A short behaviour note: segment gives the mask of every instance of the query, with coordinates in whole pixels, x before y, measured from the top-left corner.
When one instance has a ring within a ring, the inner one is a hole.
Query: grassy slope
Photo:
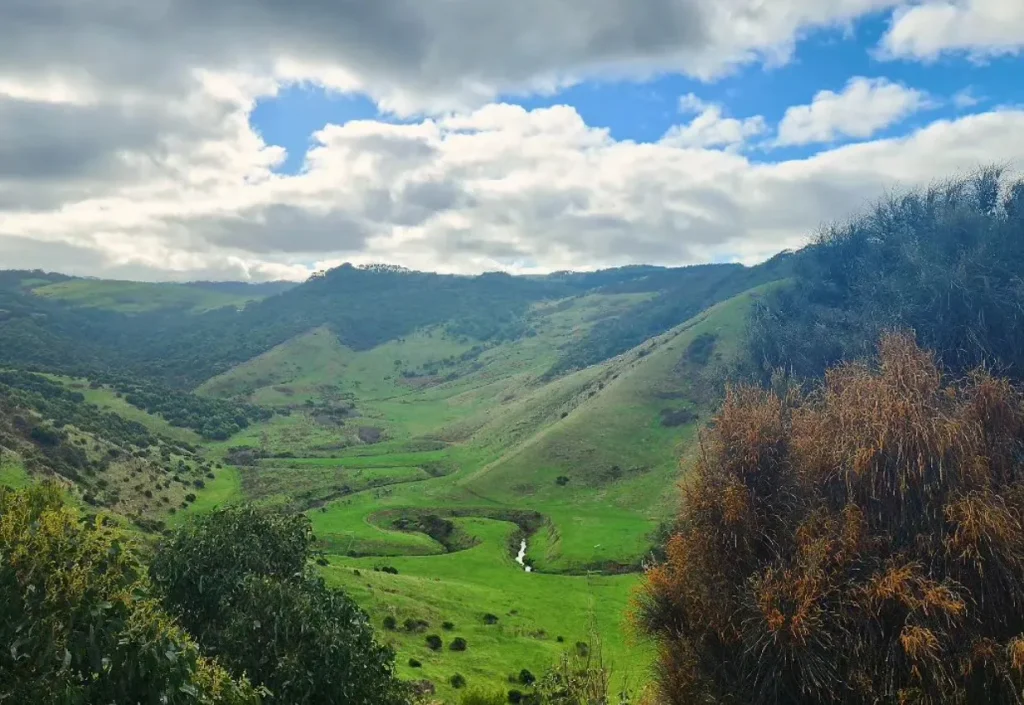
[[[263,297],[257,294],[234,294],[172,283],[154,283],[106,280],[71,280],[33,287],[32,292],[38,296],[65,301],[70,304],[84,307],[101,308],[130,313],[175,308],[201,312],[227,306],[240,307],[249,302]]]
[[[303,459],[265,459],[258,467],[241,469],[245,495],[274,499],[309,491],[329,494],[347,483],[352,491],[309,511],[315,530],[331,560],[327,579],[353,593],[379,626],[385,615],[426,620],[446,639],[464,635],[471,645],[467,653],[429,652],[420,633],[386,633],[397,649],[404,676],[428,677],[439,685],[457,671],[479,686],[508,689],[503,676],[524,667],[540,672],[561,649],[585,638],[591,621],[600,632],[620,675],[640,680],[650,658],[644,646],[631,647],[622,618],[637,575],[601,575],[587,570],[610,562],[633,563],[648,549],[648,533],[673,510],[679,458],[693,439],[697,422],[672,428],[661,425],[661,410],[691,408],[703,417],[708,412],[693,377],[707,371],[682,360],[690,343],[703,332],[716,334],[715,358],[729,359],[739,339],[754,291],[723,303],[632,352],[548,383],[539,380],[563,344],[624,303],[615,297],[586,297],[536,310],[537,336],[500,344],[455,367],[455,378],[419,388],[395,372],[470,349],[472,343],[449,340],[435,329],[358,354],[342,347],[325,331],[315,331],[204,385],[206,394],[226,390],[252,398],[272,399],[267,386],[254,386],[253,380],[291,388],[294,413],[237,436],[224,445],[248,442],[274,450],[305,451],[347,431],[319,426],[298,402],[338,394],[354,403],[360,416],[345,427],[374,422],[386,429],[391,440],[379,445],[355,445]],[[393,530],[384,518],[401,511],[451,509],[478,515],[453,520],[482,541],[474,548],[449,554],[429,536]],[[494,517],[513,508],[540,511],[550,522],[530,538],[528,556],[540,572],[526,575],[513,563],[509,540],[518,527]],[[365,468],[381,468],[393,484],[360,491],[358,473]],[[448,442],[440,450],[408,450],[425,434]],[[442,464],[448,474],[423,480],[421,470]],[[488,611],[501,617],[498,627],[483,625],[480,617]],[[372,571],[381,564],[397,567],[398,576]],[[446,619],[458,625],[449,635],[438,628]],[[423,670],[407,667],[409,657],[423,661]]]
[[[220,468],[190,506],[165,519],[172,525],[197,512],[243,498],[306,507],[331,564],[323,570],[329,581],[356,596],[378,626],[385,615],[428,620],[431,633],[468,638],[468,652],[430,652],[419,633],[383,633],[398,649],[400,670],[407,677],[428,677],[448,696],[447,677],[459,671],[474,685],[507,690],[506,674],[524,668],[540,673],[560,651],[598,629],[618,677],[641,681],[651,653],[644,645],[631,646],[623,619],[637,575],[603,575],[585,570],[606,562],[634,562],[647,549],[647,534],[672,508],[679,456],[693,436],[695,425],[666,428],[660,422],[662,408],[701,407],[690,377],[696,371],[679,362],[691,340],[705,331],[718,334],[717,352],[727,358],[739,335],[751,294],[725,302],[663,336],[617,358],[547,383],[540,378],[558,357],[559,347],[643,297],[590,295],[534,309],[534,335],[472,353],[474,341],[452,339],[436,328],[362,352],[349,351],[326,330],[314,330],[204,384],[200,393],[248,399],[293,410],[221,443],[204,443],[204,454],[213,459],[232,445],[250,445],[304,457],[263,459],[256,467]],[[392,529],[384,514],[414,510],[460,510],[470,515],[453,521],[480,541],[474,548],[449,554],[429,536]],[[64,379],[94,402],[143,423],[156,432],[195,443],[195,436],[129,405],[105,388],[92,390],[81,380]],[[512,538],[519,528],[497,518],[506,510],[538,510],[550,521],[530,538],[528,557],[540,572],[526,574],[512,561]],[[307,404],[344,403],[355,406],[355,415],[339,425],[321,420]],[[353,432],[368,424],[383,430],[387,441],[372,445],[358,443]],[[447,358],[453,360],[434,377],[405,378],[400,374]],[[372,571],[381,564],[399,568],[398,576]],[[499,625],[483,625],[483,613],[499,615]],[[458,625],[450,634],[439,629],[446,619]],[[421,670],[406,666],[410,656],[424,662]]]
[[[30,483],[30,476],[22,465],[20,459],[14,454],[10,452],[0,452],[0,485],[16,488],[20,488],[26,486]]]

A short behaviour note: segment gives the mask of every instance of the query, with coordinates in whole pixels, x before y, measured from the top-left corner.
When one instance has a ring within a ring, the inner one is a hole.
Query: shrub
[[[564,486],[568,484],[571,478],[563,475],[556,478],[556,484],[560,486]]]
[[[510,689],[507,694],[507,702],[512,704],[517,705],[521,702],[523,698],[523,694],[520,690],[516,689]]]
[[[249,673],[255,682],[270,689],[278,701],[358,704],[399,703],[405,700],[405,688],[395,679],[393,653],[374,641],[372,628],[364,612],[343,593],[327,588],[309,564],[313,539],[308,516],[243,505],[217,509],[178,530],[159,546],[150,571],[164,595],[164,602],[203,646],[214,652],[233,673]]]
[[[466,683],[466,679],[460,674],[456,673],[449,678],[449,683],[452,688],[459,689],[465,687]]]
[[[453,630],[455,627],[454,623],[450,621],[446,621],[442,623],[442,629],[449,631]]]
[[[867,357],[882,331],[898,326],[914,330],[920,344],[933,351],[952,374],[963,374],[977,365],[995,363],[1019,379],[1024,373],[1024,327],[1018,324],[1024,291],[1019,285],[1024,254],[1024,179],[1010,177],[1005,170],[989,168],[976,173],[885,198],[858,217],[824,229],[813,244],[794,257],[795,284],[775,290],[755,305],[750,327],[750,364],[768,380],[773,369],[784,368],[804,377],[817,377],[840,360]]]
[[[407,618],[403,623],[404,629],[409,632],[423,632],[429,627],[429,623],[426,620],[420,619]]]
[[[150,594],[150,583],[129,536],[98,518],[84,522],[64,504],[59,485],[44,483],[18,492],[0,486],[0,637],[5,647],[0,652],[0,701],[18,703],[166,702],[172,705],[215,701],[228,704],[257,702],[256,694],[245,681],[236,682],[217,664],[203,657],[190,637],[173,622]]]
[[[585,642],[579,641],[575,643],[575,651],[578,656],[584,658],[590,655],[590,646]]]
[[[452,651],[465,651],[468,645],[466,640],[462,637],[455,637],[449,645],[449,649]]]
[[[413,668],[422,668],[422,663],[418,660],[414,658],[410,658],[408,661],[408,665]]]
[[[483,622],[488,625],[492,625],[496,624],[499,620],[498,616],[491,613],[488,613],[483,616]]]
[[[624,690],[616,694],[617,698],[613,700],[610,687],[610,669],[604,665],[600,640],[594,635],[595,647],[584,656],[577,653],[564,653],[556,662],[535,684],[535,692],[523,698],[523,705],[531,704],[559,705],[604,704],[615,702],[625,705],[635,700],[630,692]]]
[[[442,648],[443,644],[441,637],[434,634],[426,636],[425,641],[427,645],[431,650],[438,651]]]
[[[519,672],[518,677],[518,682],[524,685],[531,685],[537,680],[533,673],[528,670],[524,668]]]
[[[395,631],[397,628],[397,621],[395,617],[391,615],[388,615],[383,618],[382,625],[385,630],[391,631]]]
[[[799,705],[827,702],[851,705],[885,702],[1015,704],[1024,685],[1024,612],[1014,606],[1024,604],[1024,397],[1008,383],[979,370],[951,386],[931,355],[921,351],[909,335],[887,335],[881,341],[877,366],[846,364],[829,371],[822,388],[806,394],[741,388],[729,392],[685,489],[679,531],[668,541],[666,562],[649,571],[639,610],[641,625],[659,641],[659,686],[664,702],[784,702]]]

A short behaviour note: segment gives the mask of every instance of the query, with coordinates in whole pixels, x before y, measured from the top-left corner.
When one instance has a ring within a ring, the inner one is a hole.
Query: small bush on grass
[[[429,648],[434,651],[438,651],[442,649],[443,643],[441,637],[435,634],[431,634],[426,637],[425,641],[428,647]]]
[[[395,617],[391,615],[387,615],[382,621],[382,625],[385,630],[391,631],[395,631],[397,628],[397,621]]]
[[[421,668],[423,663],[413,657],[408,660],[408,665],[413,668]]]
[[[465,687],[466,683],[465,677],[460,674],[456,673],[449,678],[449,683],[452,688],[459,689]]]
[[[450,621],[446,621],[442,623],[442,629],[449,631],[453,630],[455,627],[454,623]]]
[[[465,651],[468,645],[466,640],[462,637],[457,637],[449,644],[449,649],[452,651]]]

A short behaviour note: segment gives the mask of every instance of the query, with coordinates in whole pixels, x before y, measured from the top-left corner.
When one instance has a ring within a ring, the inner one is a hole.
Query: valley
[[[160,411],[146,411],[117,375],[38,372],[100,413],[112,414],[150,433],[168,464],[162,471],[115,465],[77,483],[89,498],[141,531],[175,527],[215,507],[244,501],[308,514],[323,558],[319,569],[330,586],[341,588],[367,610],[380,639],[394,648],[400,677],[431,682],[441,697],[456,697],[449,680],[458,672],[473,687],[508,689],[509,674],[542,673],[562,652],[600,647],[617,687],[647,682],[654,652],[634,634],[626,612],[657,530],[675,513],[680,460],[691,453],[697,427],[713,408],[717,382],[739,354],[748,309],[772,284],[734,294],[746,281],[719,290],[721,300],[670,326],[663,321],[635,346],[627,334],[609,356],[578,369],[560,370],[566,357],[592,345],[608,329],[664,304],[663,282],[646,285],[624,270],[625,281],[521,303],[510,332],[481,338],[459,319],[429,323],[375,345],[346,345],[329,322],[317,324],[194,386],[194,398],[267,410],[264,418],[238,419],[239,430],[215,439],[202,421],[168,421]],[[62,300],[60,312],[107,311],[142,321],[166,304],[166,290],[77,280],[22,287],[21,303]],[[202,306],[238,302],[175,295],[186,316],[202,320]],[[466,650],[432,649],[425,639],[432,634],[466,639]],[[28,481],[24,471],[9,469],[1,476],[11,484]],[[127,491],[108,492],[123,476]],[[86,433],[80,445],[103,445]],[[690,312],[672,301],[677,316]]]
[[[264,652],[232,651],[233,678],[255,657],[257,673],[287,689],[299,682],[274,654],[278,643],[321,665],[309,688],[393,686],[394,702],[408,702],[410,687],[435,703],[565,703],[549,694],[573,677],[604,678],[597,701],[675,687],[685,704],[704,691],[753,695],[803,679],[800,657],[851,672],[841,682],[892,695],[891,682],[869,683],[896,647],[910,654],[937,632],[959,649],[951,624],[966,608],[960,591],[990,589],[978,577],[986,551],[1000,551],[997,566],[1024,566],[1018,535],[1020,426],[1021,332],[1019,181],[999,210],[980,210],[1003,176],[991,170],[945,190],[914,194],[826,232],[813,245],[751,267],[720,265],[681,268],[635,267],[534,277],[437,275],[384,266],[342,266],[277,292],[237,285],[172,288],[77,279],[41,272],[0,272],[0,485],[21,490],[0,492],[32,539],[31,503],[49,502],[70,534],[72,513],[103,544],[112,536],[94,516],[108,516],[145,566],[139,594],[153,593],[206,645],[266,640]],[[939,554],[966,540],[969,552],[946,556],[950,579],[899,583],[921,565],[900,562],[932,540]],[[839,632],[878,662],[870,673],[827,649]],[[357,643],[378,675],[363,681],[332,655]],[[1015,650],[1019,629],[989,615],[971,626]],[[934,486],[945,493],[941,511],[918,512],[906,497]],[[888,631],[840,629],[816,642],[807,635],[858,621],[891,620]],[[207,604],[206,580],[230,585],[246,598]],[[948,454],[962,454],[979,473],[949,471]],[[978,238],[965,240],[948,222],[972,223]],[[915,666],[899,676],[918,688],[922,671]],[[304,636],[311,623],[329,648]]]

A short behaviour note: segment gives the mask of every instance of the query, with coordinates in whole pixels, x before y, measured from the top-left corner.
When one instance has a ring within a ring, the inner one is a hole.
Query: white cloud
[[[881,44],[884,54],[894,57],[931,60],[947,52],[965,52],[977,58],[1008,54],[1019,54],[1024,48],[1024,4],[1018,0],[926,0],[920,3],[898,9]]]
[[[324,0],[167,0],[127,3],[122,0],[0,0],[0,259],[4,266],[39,266],[81,273],[150,278],[293,277],[341,261],[388,261],[421,268],[466,272],[508,267],[575,268],[645,261],[678,265],[728,255],[751,261],[800,243],[824,219],[842,216],[898,180],[915,183],[987,161],[1024,158],[1024,115],[1010,109],[932,125],[903,140],[864,143],[781,164],[753,164],[738,149],[766,128],[761,117],[734,118],[694,95],[680,100],[680,109],[694,116],[653,145],[617,141],[566,106],[531,111],[492,102],[502,93],[548,91],[592,77],[638,77],[668,71],[709,79],[745,64],[786,61],[799,35],[902,4],[899,0],[636,0],[525,0],[514,4],[475,0],[359,2]],[[385,108],[412,117],[407,125],[361,120],[317,131],[304,172],[289,177],[272,171],[285,155],[254,131],[248,119],[256,100],[291,82],[311,82],[339,92],[365,92]],[[868,90],[868,120],[831,113],[816,99],[797,134],[866,137],[908,108],[908,88],[898,95],[888,85]]]
[[[751,262],[801,243],[823,221],[845,216],[894,185],[921,183],[990,161],[1024,160],[1024,111],[1003,110],[937,122],[904,138],[856,144],[777,164],[754,163],[737,152],[680,144],[676,135],[651,145],[614,140],[606,130],[590,126],[568,105],[529,111],[518,106],[493,104],[465,114],[398,125],[369,120],[329,126],[318,132],[305,171],[290,177],[271,173],[267,166],[280,156],[255,135],[245,120],[252,105],[250,81],[221,76],[172,112],[202,125],[215,116],[217,129],[171,129],[175,148],[164,152],[145,142],[128,153],[129,170],[105,173],[93,187],[28,208],[0,208],[0,253],[6,266],[39,266],[81,273],[152,278],[297,277],[331,263],[385,261],[417,268],[469,272],[501,268],[530,271],[617,265],[638,261],[678,264],[706,261],[727,255]],[[40,190],[54,188],[41,178]]]
[[[120,0],[4,0],[0,5],[0,66],[20,68],[19,83],[91,81],[112,90],[181,92],[197,69],[274,76],[283,81],[308,80],[337,90],[366,92],[386,108],[400,113],[437,112],[486,104],[498,95],[526,91],[549,91],[591,77],[643,77],[670,70],[707,80],[749,63],[785,63],[798,36],[817,28],[843,25],[867,12],[898,6],[899,0],[649,0],[521,0],[517,2],[390,0],[383,2],[338,2],[334,0],[217,0],[143,0],[129,4]]]
[[[900,121],[912,113],[930,106],[931,102],[926,93],[880,78],[855,77],[850,79],[842,91],[838,93],[828,90],[818,91],[810,104],[790,107],[779,124],[776,144],[781,145],[800,145],[833,141],[844,137],[866,138]]]
[[[962,110],[973,107],[981,103],[983,99],[975,95],[972,87],[967,87],[954,94],[952,98],[953,105],[958,109]]]
[[[680,110],[685,113],[698,113],[688,124],[672,126],[663,137],[662,142],[673,146],[703,148],[714,147],[737,148],[743,145],[749,138],[762,134],[766,129],[766,124],[762,115],[741,119],[725,117],[722,106],[706,102],[691,92],[681,97],[679,102]]]

